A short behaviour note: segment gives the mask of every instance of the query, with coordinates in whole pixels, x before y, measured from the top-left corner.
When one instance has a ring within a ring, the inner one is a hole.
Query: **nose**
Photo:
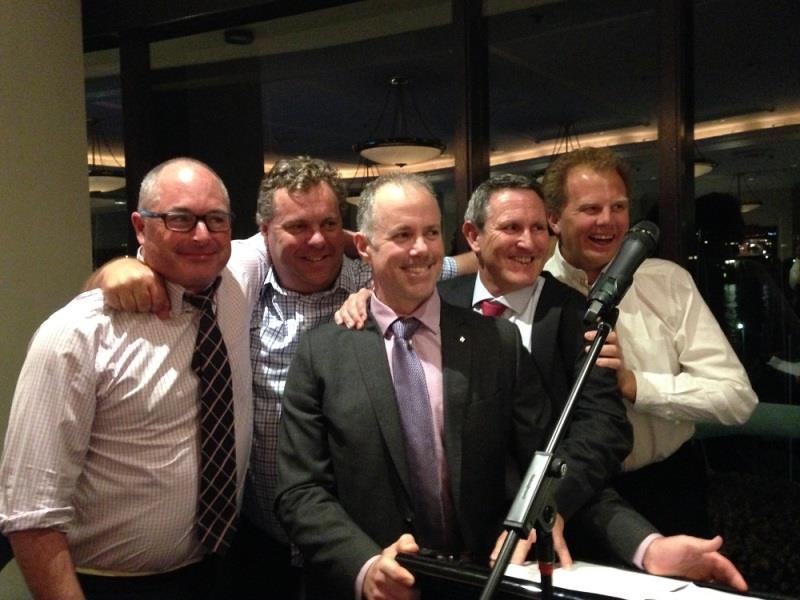
[[[597,216],[597,222],[604,224],[611,222],[611,208],[607,206],[601,209]]]
[[[518,238],[517,239],[517,245],[524,249],[529,249],[533,247],[534,243],[534,238],[533,231],[529,229],[523,229]]]
[[[324,246],[326,242],[324,236],[319,228],[315,228],[308,240],[308,244],[312,246],[319,247]]]
[[[196,240],[201,241],[209,239],[211,235],[204,220],[198,219],[198,220],[193,231],[193,239]]]
[[[412,245],[410,250],[413,255],[417,255],[424,254],[428,251],[428,244],[424,236],[421,235],[416,237]]]

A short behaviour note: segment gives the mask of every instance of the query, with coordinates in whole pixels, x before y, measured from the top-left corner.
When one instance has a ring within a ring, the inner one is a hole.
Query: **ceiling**
[[[398,0],[390,5],[377,1],[359,2],[247,25],[255,36],[252,45],[226,45],[221,29],[152,43],[150,51],[156,89],[219,88],[254,73],[260,80],[265,161],[277,156],[307,154],[322,157],[352,170],[359,161],[351,146],[369,136],[381,112],[391,76],[406,76],[428,130],[451,146],[455,112],[454,65],[457,54],[450,29],[450,0]],[[600,136],[629,134],[620,149],[635,166],[637,183],[646,187],[657,175],[654,143],[658,108],[658,17],[655,0],[562,1],[498,0],[484,3],[489,27],[490,120],[493,163],[524,157],[506,166],[513,170],[535,170],[546,163],[566,124],[581,145],[604,142]],[[695,1],[695,115],[698,152],[719,165],[711,174],[696,180],[696,191],[730,191],[734,181],[753,189],[792,188],[800,182],[800,1],[741,2],[732,0]],[[106,50],[87,54],[87,114],[98,119],[117,159],[121,161],[121,104],[116,51]],[[447,166],[448,153],[437,166]]]

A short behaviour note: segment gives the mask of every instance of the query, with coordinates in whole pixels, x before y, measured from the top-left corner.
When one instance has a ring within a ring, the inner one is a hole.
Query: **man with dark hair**
[[[501,304],[496,315],[509,320],[517,326],[554,402],[552,420],[558,417],[585,357],[583,315],[586,309],[585,297],[541,270],[548,254],[549,236],[541,186],[523,175],[499,174],[478,185],[466,209],[463,232],[479,262],[479,273],[440,282],[439,291],[444,300],[457,306],[479,308],[489,302]],[[567,542],[579,551],[593,550],[588,558],[618,561],[645,569],[653,573],[717,580],[741,587],[740,576],[733,566],[717,552],[713,541],[681,536],[672,538],[650,537],[658,531],[608,488],[591,499],[581,498],[581,509],[566,526]],[[615,456],[611,452],[620,427],[616,419],[622,419],[629,431],[613,370],[595,367],[583,395],[578,400],[563,448],[569,458],[571,446],[575,446],[573,462],[594,473],[593,485],[585,490],[594,493],[605,485],[603,464]],[[607,458],[595,446],[599,443],[609,447]],[[570,553],[560,552],[562,565]],[[608,345],[605,350],[615,356],[614,348]]]
[[[523,343],[543,377],[543,382],[554,404],[551,427],[555,425],[578,373],[585,360],[584,326],[581,319],[586,299],[542,270],[549,248],[549,235],[540,184],[522,175],[501,174],[492,177],[478,186],[472,195],[465,213],[462,231],[478,261],[479,273],[441,282],[438,290],[445,301],[487,314],[486,302],[495,308],[492,314],[508,319],[519,328]],[[561,449],[570,470],[581,475],[561,482],[559,512],[566,520],[588,499],[605,486],[608,480],[619,472],[621,462],[631,449],[631,431],[616,383],[615,372],[607,368],[595,367],[590,374],[583,392],[574,408]]]

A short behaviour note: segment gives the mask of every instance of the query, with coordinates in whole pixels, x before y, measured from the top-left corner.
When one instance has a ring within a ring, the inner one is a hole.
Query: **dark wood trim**
[[[120,47],[127,32],[136,31],[144,39],[150,42],[240,26],[250,23],[269,20],[352,3],[357,0],[194,0],[190,3],[177,3],[160,0],[82,0],[82,16],[84,32],[84,52],[88,52]]]
[[[460,59],[455,60],[456,88],[456,126],[454,134],[453,151],[455,160],[454,175],[455,197],[455,209],[460,225],[471,193],[477,185],[489,176],[489,155],[490,151],[488,97],[488,36],[486,22],[482,14],[482,0],[452,0],[455,51]],[[468,251],[466,241],[459,233],[456,243],[457,251]]]
[[[136,210],[140,183],[146,173],[154,166],[152,98],[149,43],[134,32],[129,32],[124,36],[120,45],[120,76],[123,111],[123,123],[127,206],[129,213]],[[128,249],[131,253],[139,246],[133,230],[129,225]]]
[[[659,0],[660,63],[660,102],[658,128],[659,208],[661,235],[659,255],[686,266],[694,230],[693,135],[694,109],[693,68],[693,3],[687,0]]]

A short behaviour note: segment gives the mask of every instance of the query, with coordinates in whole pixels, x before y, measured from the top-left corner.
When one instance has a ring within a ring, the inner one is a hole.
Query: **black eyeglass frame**
[[[145,210],[139,210],[138,212],[142,217],[149,218],[161,218],[166,228],[172,231],[184,233],[193,231],[200,220],[204,223],[209,232],[216,233],[227,232],[231,230],[232,224],[235,219],[235,215],[233,212],[219,211],[212,211],[203,215],[197,215],[193,213],[182,211],[160,212]],[[176,228],[174,219],[171,227],[170,223],[170,219],[178,218],[191,219],[191,225],[186,228],[180,227]],[[209,223],[209,217],[224,217],[225,220],[213,225]],[[219,228],[219,224],[222,224],[224,228]]]

